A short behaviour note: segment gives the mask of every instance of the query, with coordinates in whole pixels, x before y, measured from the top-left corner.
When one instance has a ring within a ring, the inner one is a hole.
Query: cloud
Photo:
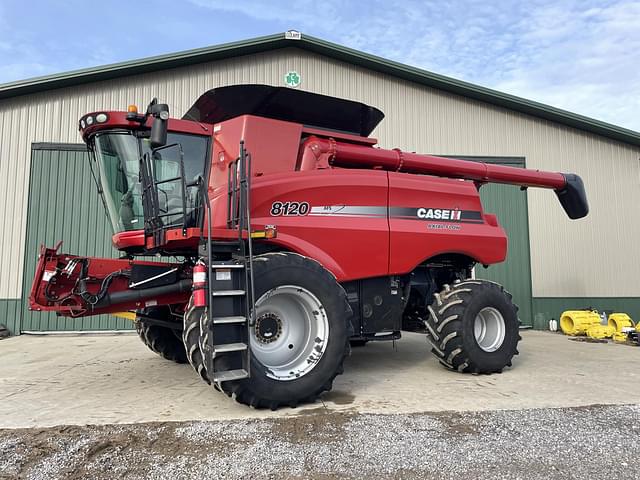
[[[640,103],[640,71],[637,67],[640,63],[640,6],[637,2],[619,2],[585,11],[577,7],[561,10],[554,6],[546,6],[535,11],[519,24],[522,31],[516,50],[516,60],[510,67],[500,63],[503,77],[489,76],[483,81],[498,89],[502,90],[634,129],[640,130],[640,119],[637,114]]]
[[[2,76],[9,79],[17,79],[30,78],[45,75],[49,72],[48,66],[44,64],[36,62],[15,62],[3,67]]]
[[[147,3],[114,0],[80,8],[77,2],[51,3],[37,0],[27,26],[23,21],[24,5],[17,0],[5,0],[0,5],[0,82],[181,50],[248,38],[269,32],[280,32],[291,28],[347,46],[438,73],[517,95],[640,131],[640,19],[640,2],[633,0],[531,0],[526,2],[473,0],[370,0],[365,3],[340,0],[297,0],[293,2],[190,0],[179,5],[173,0],[156,0],[155,11],[166,12],[141,27],[131,25],[130,18],[146,18],[150,15]],[[94,24],[98,18],[101,28],[84,29],[77,26]]]
[[[640,130],[640,30],[640,3],[634,0],[606,1],[582,0],[531,0],[527,2],[499,1],[490,2],[473,0],[441,2],[408,0],[373,0],[355,8],[348,2],[333,0],[318,2],[302,0],[294,4],[278,2],[265,9],[262,2],[254,0],[233,3],[208,0],[190,0],[199,6],[258,19],[275,21],[287,28],[297,28],[301,31],[391,59],[589,116],[636,130]]]
[[[117,55],[131,55],[126,49],[129,42],[133,43],[128,35],[130,30],[113,24],[110,19],[98,9],[102,8],[108,11],[117,10],[116,5],[104,6],[100,4],[93,5],[89,8],[81,2],[48,2],[41,0],[35,0],[27,6],[19,0],[4,0],[0,6],[0,83],[16,81],[27,78],[111,63],[123,59]],[[140,37],[134,41],[140,44],[142,39],[148,44],[148,38],[144,38],[145,31],[139,28]],[[124,26],[129,24],[128,19],[120,14],[111,13],[118,16]]]

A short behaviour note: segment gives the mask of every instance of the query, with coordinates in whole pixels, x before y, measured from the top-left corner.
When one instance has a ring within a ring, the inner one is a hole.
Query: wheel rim
[[[266,367],[266,375],[271,378],[284,381],[297,379],[309,373],[315,367],[322,357],[326,348],[329,330],[327,314],[321,302],[308,290],[298,286],[286,285],[274,288],[261,296],[256,303],[255,324],[252,328],[250,342],[253,355]]]
[[[498,310],[492,307],[485,307],[477,313],[474,323],[474,334],[476,342],[481,349],[487,352],[493,352],[499,349],[504,342],[505,334],[505,323],[504,318]]]

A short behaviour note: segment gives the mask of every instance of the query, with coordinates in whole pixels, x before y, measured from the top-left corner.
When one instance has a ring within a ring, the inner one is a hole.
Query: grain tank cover
[[[253,84],[222,87],[209,90],[199,98],[183,117],[183,119],[207,123],[218,123],[238,116],[247,114],[302,124],[306,126],[343,132],[367,137],[385,116],[376,108],[361,103],[284,87],[277,87]]]

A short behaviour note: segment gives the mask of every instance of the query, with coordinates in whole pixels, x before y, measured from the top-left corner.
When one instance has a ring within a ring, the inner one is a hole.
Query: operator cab
[[[367,137],[385,115],[377,109],[361,103],[287,88],[262,85],[234,85],[210,90],[204,93],[185,114],[182,119],[169,118],[168,106],[153,100],[144,114],[139,114],[135,106],[130,106],[128,112],[107,111],[90,113],[80,118],[79,127],[90,152],[92,172],[114,233],[113,242],[115,247],[128,253],[153,253],[185,248],[186,238],[195,235],[187,229],[204,228],[203,192],[198,179],[206,180],[214,199],[228,183],[231,165],[240,155],[240,143],[245,142],[251,146],[252,177],[302,169],[301,144],[308,137],[331,137],[355,144],[373,146],[377,141]],[[182,238],[166,237],[167,231],[182,229]]]
[[[113,231],[113,245],[130,253],[140,253],[146,250],[146,236],[168,229],[198,227],[201,223],[202,208],[198,196],[197,180],[206,176],[211,147],[210,125],[169,118],[168,106],[159,104],[154,98],[144,115],[140,115],[134,105],[129,106],[128,112],[100,112],[87,114],[80,119],[79,126],[89,151],[91,170]]]
[[[166,226],[183,218],[183,205],[180,164],[183,160],[185,177],[190,182],[204,175],[209,146],[209,137],[173,132],[167,132],[167,148],[152,152],[148,131],[123,130],[107,131],[96,133],[89,146],[93,159],[94,174],[99,184],[102,196],[114,233],[144,229],[144,218],[140,177],[140,158],[147,154],[152,155],[155,181],[167,181],[158,186],[158,205]],[[196,226],[197,220],[195,213],[197,202],[197,190],[188,188],[186,201],[188,227]]]

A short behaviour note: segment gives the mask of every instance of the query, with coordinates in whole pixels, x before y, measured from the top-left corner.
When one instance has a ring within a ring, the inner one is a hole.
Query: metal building
[[[201,93],[213,87],[244,83],[279,85],[360,101],[380,108],[387,116],[373,134],[381,146],[549,170],[578,173],[584,178],[591,209],[589,217],[575,222],[566,218],[554,195],[547,191],[520,192],[516,187],[491,185],[482,189],[485,210],[496,213],[510,235],[508,262],[488,269],[477,268],[477,275],[502,281],[515,295],[523,322],[541,329],[564,309],[592,306],[605,311],[623,311],[640,321],[640,247],[640,133],[387,60],[294,32],[289,32],[245,41],[0,85],[0,320],[15,333],[31,330],[130,328],[125,321],[107,317],[79,320],[66,320],[27,311],[26,302],[39,242],[51,244],[62,238],[66,251],[82,254],[117,255],[110,247],[110,231],[91,179],[76,123],[84,113],[99,110],[123,110],[132,102],[143,108],[154,96],[169,104],[174,117],[181,117]]]

